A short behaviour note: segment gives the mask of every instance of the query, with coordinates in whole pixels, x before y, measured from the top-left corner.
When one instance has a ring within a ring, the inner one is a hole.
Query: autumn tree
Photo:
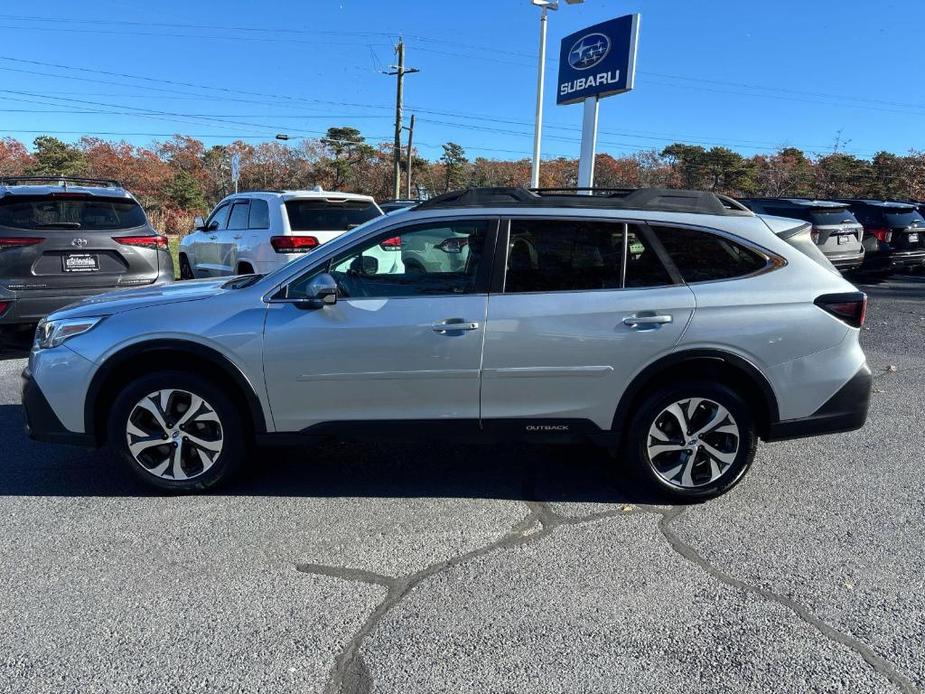
[[[22,175],[34,165],[34,159],[23,144],[12,137],[0,138],[0,176],[7,176]]]

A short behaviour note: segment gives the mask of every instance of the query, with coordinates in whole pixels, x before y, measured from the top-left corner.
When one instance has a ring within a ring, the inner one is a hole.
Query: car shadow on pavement
[[[245,470],[213,494],[237,496],[411,498],[466,498],[557,502],[628,503],[661,504],[670,502],[660,494],[648,492],[624,475],[609,472],[618,462],[611,461],[605,452],[590,446],[470,445],[448,445],[383,442],[375,443],[338,441],[305,448],[256,448]],[[21,405],[0,405],[0,496],[69,496],[140,497],[161,495],[158,491],[143,484],[108,449],[92,450],[30,441],[24,431]]]

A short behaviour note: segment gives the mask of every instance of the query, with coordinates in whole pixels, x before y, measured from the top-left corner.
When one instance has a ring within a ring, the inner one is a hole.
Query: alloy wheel
[[[677,401],[664,408],[655,418],[648,432],[646,443],[647,458],[652,469],[661,480],[669,485],[685,489],[694,489],[716,483],[730,468],[738,455],[741,439],[739,427],[729,411],[719,403],[705,398],[689,398]]]
[[[148,394],[133,406],[126,424],[126,439],[129,452],[144,470],[160,479],[180,481],[198,477],[211,468],[221,454],[224,439],[221,422],[214,408],[200,396],[182,389],[163,389]]]

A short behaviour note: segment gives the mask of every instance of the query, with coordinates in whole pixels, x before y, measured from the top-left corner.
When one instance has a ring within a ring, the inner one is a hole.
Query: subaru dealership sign
[[[579,102],[589,97],[601,98],[633,89],[634,83],[639,18],[639,14],[631,14],[601,23],[570,35],[563,39],[561,46],[557,87],[557,104],[561,105]]]

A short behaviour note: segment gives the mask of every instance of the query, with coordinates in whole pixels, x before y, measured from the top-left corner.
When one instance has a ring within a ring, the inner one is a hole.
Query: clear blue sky
[[[463,145],[471,157],[518,158],[531,153],[539,11],[526,0],[320,0],[248,2],[244,0],[82,0],[46,0],[40,3],[4,3],[0,16],[0,133],[30,142],[40,130],[71,141],[86,133],[143,144],[179,132],[202,137],[208,145],[246,136],[254,144],[279,132],[311,137],[335,125],[353,125],[374,141],[391,139],[395,80],[378,72],[394,61],[393,44],[400,33],[406,38],[408,64],[422,71],[406,79],[406,113],[417,113],[415,140],[424,156],[438,157],[441,143],[452,140]],[[554,106],[554,82],[560,38],[583,27],[628,12],[642,13],[636,91],[601,102],[599,150],[621,155],[678,141],[731,147],[747,155],[791,144],[813,152],[830,152],[839,130],[846,150],[866,157],[881,149],[897,152],[925,148],[925,55],[920,35],[925,22],[925,1],[873,2],[854,0],[784,0],[777,3],[663,0],[587,0],[583,6],[565,5],[550,16],[544,156],[577,156],[581,106]]]

